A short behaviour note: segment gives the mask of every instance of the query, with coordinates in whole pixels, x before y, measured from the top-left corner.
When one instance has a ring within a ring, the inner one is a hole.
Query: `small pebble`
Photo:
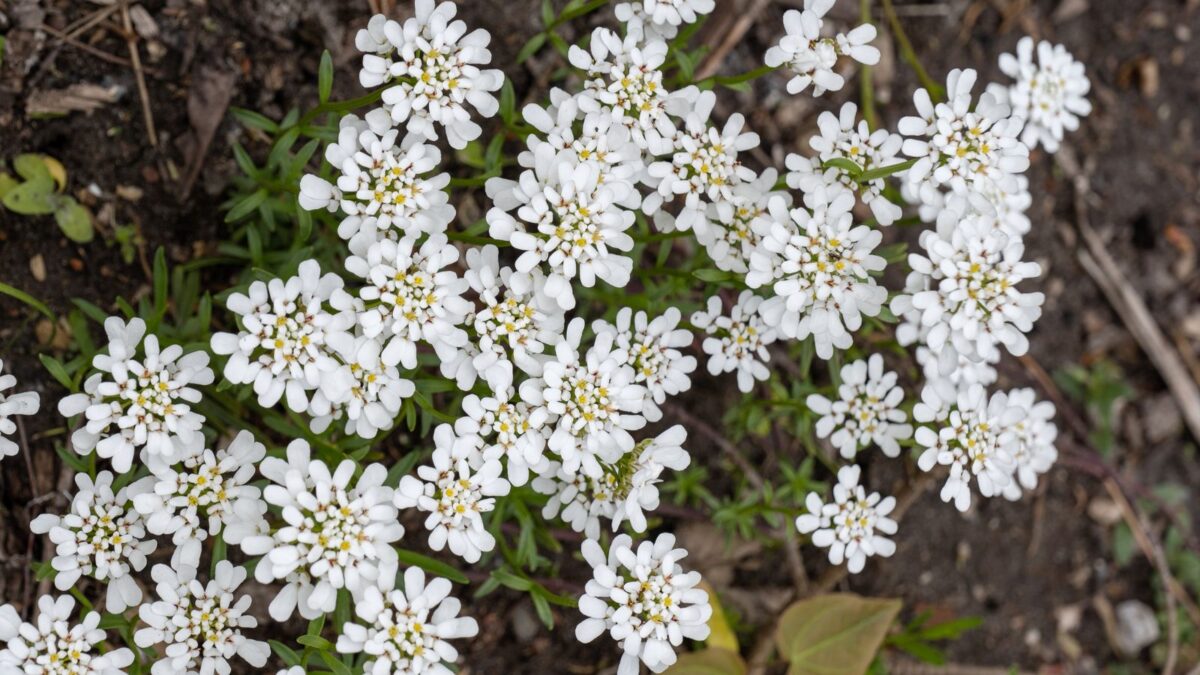
[[[44,259],[41,254],[37,254],[30,259],[30,270],[32,275],[36,281],[41,282],[45,281],[46,277],[46,268]]]

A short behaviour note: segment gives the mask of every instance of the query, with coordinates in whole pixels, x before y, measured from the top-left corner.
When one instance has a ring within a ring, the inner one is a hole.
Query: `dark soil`
[[[82,247],[66,241],[48,217],[23,217],[0,209],[0,280],[27,291],[61,313],[78,297],[112,310],[115,296],[135,297],[148,291],[146,254],[162,245],[174,263],[211,251],[225,230],[219,204],[235,170],[228,143],[237,139],[258,155],[267,150],[226,115],[204,157],[197,159],[189,95],[211,73],[234,73],[232,104],[279,118],[289,109],[315,103],[317,60],[329,48],[338,66],[334,97],[358,96],[353,34],[370,16],[367,0],[147,0],[142,3],[160,30],[152,48],[141,45],[159,147],[151,147],[133,72],[37,29],[43,23],[59,32],[96,11],[101,5],[71,0],[0,0],[0,33],[6,33],[7,49],[0,71],[0,159],[37,151],[62,160],[73,191],[104,216],[97,241]],[[1093,192],[1090,215],[1124,272],[1191,365],[1200,361],[1200,281],[1194,251],[1200,244],[1200,155],[1196,144],[1200,83],[1196,68],[1200,5],[1194,0],[953,0],[897,7],[919,54],[935,80],[952,67],[977,67],[983,81],[999,75],[995,59],[1026,33],[1064,43],[1089,68],[1095,111],[1067,142],[1087,173]],[[903,520],[895,557],[870,563],[865,573],[840,585],[843,590],[905,599],[904,618],[929,609],[939,618],[980,616],[984,624],[946,648],[955,663],[1088,673],[1117,661],[1096,606],[1134,599],[1154,603],[1151,567],[1138,555],[1125,568],[1114,565],[1110,527],[1089,516],[1089,506],[1108,499],[1096,479],[1060,465],[1034,497],[1015,503],[987,499],[963,517],[926,492]],[[1108,359],[1126,372],[1133,395],[1119,405],[1112,462],[1134,484],[1200,486],[1193,443],[1161,378],[1077,261],[1075,242],[1062,234],[1075,214],[1071,184],[1045,153],[1035,153],[1030,178],[1035,197],[1027,254],[1044,265],[1045,312],[1031,338],[1033,356],[1050,371]],[[23,454],[0,464],[0,600],[25,608],[45,589],[28,572],[30,562],[48,558],[47,544],[27,534],[31,517],[64,506],[69,477],[52,449],[63,426],[52,405],[64,393],[39,364],[37,354],[61,352],[40,316],[0,294],[0,357],[24,387],[42,393],[43,413],[22,427]],[[480,637],[464,644],[463,673],[610,673],[619,654],[605,639],[586,647],[573,640],[575,613],[556,610],[557,630],[546,632],[525,596],[503,591],[467,604],[482,625]],[[731,553],[708,525],[684,521],[695,547],[713,552],[690,560],[699,569],[724,567],[715,584],[748,629],[768,623],[775,598],[791,585],[780,552],[734,545]],[[741,109],[764,141],[754,163],[780,166],[786,152],[805,151],[818,113],[856,95],[856,84],[822,99],[786,96],[782,79],[767,78],[746,94],[723,93],[722,114]],[[537,1],[462,0],[459,15],[492,33],[495,62],[504,65],[540,26]],[[31,94],[79,83],[114,85],[123,93],[116,102],[54,119],[30,119],[25,108]],[[882,121],[890,125],[909,111],[915,79],[891,48],[883,29],[884,62],[876,70]],[[771,3],[723,64],[726,73],[750,71],[780,32],[782,12],[800,1]],[[701,379],[681,405],[715,419],[736,394],[730,380]],[[121,60],[128,56],[125,40],[107,23],[84,32],[77,40]],[[548,51],[531,67],[506,66],[519,91],[542,85],[557,61]],[[145,244],[128,264],[111,240],[113,223],[138,225]],[[904,480],[895,466],[869,467],[874,485],[897,488]],[[1032,385],[1028,373],[1015,362],[1005,366],[1003,386]],[[716,451],[695,435],[693,454],[721,474]],[[585,570],[567,562],[562,584],[581,588]],[[804,550],[813,578],[826,568],[818,551]],[[858,3],[842,0],[833,14],[852,20]],[[1129,663],[1138,672],[1153,669],[1148,651]],[[30,263],[41,256],[45,280],[34,279]],[[184,190],[191,164],[199,166],[193,188]],[[718,0],[725,10],[752,3]],[[397,17],[412,10],[402,0],[396,10]],[[93,184],[102,196],[83,194]]]

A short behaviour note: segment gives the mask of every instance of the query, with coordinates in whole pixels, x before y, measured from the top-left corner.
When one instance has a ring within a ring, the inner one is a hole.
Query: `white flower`
[[[487,192],[496,204],[487,214],[491,237],[509,242],[522,253],[514,264],[517,271],[526,275],[543,264],[547,275],[544,292],[564,310],[573,308],[575,304],[571,281],[577,278],[586,287],[593,287],[598,279],[620,289],[628,283],[634,261],[618,252],[632,251],[634,241],[626,232],[635,222],[634,214],[619,204],[634,187],[629,183],[610,179],[601,183],[599,168],[591,163],[574,164],[559,161],[551,147],[539,146],[536,169],[524,171],[518,182],[495,178],[487,183]],[[515,209],[517,220],[508,213]]]
[[[917,160],[906,176],[915,196],[925,203],[938,203],[943,189],[972,200],[971,194],[997,189],[1010,190],[1015,176],[1029,167],[1029,150],[1018,138],[1022,125],[1022,120],[1010,116],[1009,108],[989,93],[983,93],[973,111],[971,91],[977,78],[977,71],[954,69],[947,76],[946,101],[934,105],[926,89],[918,89],[913,96],[918,116],[903,117],[899,122],[898,131],[909,138],[904,141],[901,151]]]
[[[432,455],[432,466],[420,466],[417,471],[418,477],[406,476],[402,478],[394,500],[398,508],[415,508],[430,513],[424,524],[430,532],[429,545],[432,550],[440,551],[448,545],[451,552],[470,563],[478,562],[483,552],[490,552],[495,546],[495,538],[484,527],[482,515],[495,509],[495,497],[509,494],[510,485],[501,475],[503,468],[497,459],[486,460],[477,470],[472,470],[466,458],[454,459],[451,455],[451,448],[437,446]]]
[[[689,331],[677,327],[681,318],[680,310],[671,308],[651,321],[643,310],[634,314],[632,308],[624,307],[618,311],[615,325],[602,321],[593,322],[594,333],[608,332],[612,334],[617,349],[626,356],[628,365],[634,370],[634,383],[645,387],[648,395],[644,399],[642,414],[649,422],[661,420],[662,413],[659,407],[665,402],[667,396],[674,396],[691,388],[690,374],[696,369],[696,357],[683,354],[680,350],[692,344],[693,336]]]
[[[642,207],[646,214],[655,214],[665,201],[684,194],[684,204],[672,225],[673,229],[703,231],[708,229],[707,215],[710,205],[733,200],[735,185],[755,180],[755,173],[739,161],[737,153],[756,147],[759,143],[758,134],[743,131],[745,120],[741,113],[731,114],[721,129],[709,123],[709,119],[716,101],[715,92],[705,91],[699,94],[686,116],[685,127],[673,136],[671,159],[651,163],[646,170],[649,185],[656,185],[657,192],[646,197]],[[660,218],[656,221],[664,226],[668,223]]]
[[[372,439],[381,431],[391,429],[404,401],[415,393],[415,384],[401,376],[398,369],[382,362],[383,341],[362,335],[355,337],[343,333],[331,339],[330,349],[339,358],[339,365],[322,379],[320,391],[311,398],[309,413],[313,418],[310,426],[319,433],[325,430],[332,421],[345,418],[345,432]]]
[[[75,480],[78,490],[72,501],[70,512],[62,516],[44,513],[30,523],[31,531],[38,534],[47,534],[56,547],[51,566],[55,571],[54,582],[57,589],[64,592],[73,588],[82,576],[93,577],[107,585],[105,608],[108,613],[122,614],[127,608],[142,603],[142,590],[130,572],[141,571],[146,565],[148,555],[156,549],[156,542],[147,536],[142,517],[133,507],[131,500],[140,491],[152,487],[144,480],[113,493],[113,473],[101,470],[94,481],[85,473],[76,474]]]
[[[1025,124],[1020,140],[1032,150],[1040,143],[1050,153],[1056,152],[1065,132],[1078,129],[1080,118],[1090,114],[1092,106],[1087,97],[1090,87],[1083,63],[1076,61],[1063,45],[1053,45],[1045,40],[1037,43],[1037,64],[1033,61],[1034,47],[1033,37],[1025,36],[1017,44],[1016,55],[1005,53],[999,57],[1000,70],[1017,82],[1007,87],[993,82],[987,89],[1002,103],[1011,107],[1013,115],[1023,120]]]
[[[468,317],[466,323],[474,329],[476,353],[470,360],[467,373],[481,375],[493,392],[503,392],[513,385],[514,365],[525,373],[534,376],[540,375],[544,352],[561,338],[564,320],[562,309],[545,293],[546,279],[539,269],[535,268],[528,273],[514,273],[511,268],[499,266],[499,248],[492,245],[468,249],[466,279],[470,287],[477,295],[480,307]],[[467,386],[460,388],[469,389],[475,378],[469,375]]]
[[[544,146],[554,151],[553,166],[591,164],[597,169],[599,183],[618,181],[632,185],[644,167],[642,161],[642,150],[634,143],[629,129],[605,110],[596,110],[583,114],[579,106],[579,98],[555,87],[550,93],[551,105],[546,109],[534,104],[527,105],[522,112],[524,119],[542,134],[543,138],[534,133],[526,136],[527,149],[518,154],[518,164],[527,169],[537,169],[539,160],[544,163],[548,156]],[[630,210],[641,206],[641,194],[631,188],[619,203]]]
[[[601,27],[594,29],[587,51],[575,44],[568,50],[570,64],[584,71],[586,77],[585,88],[578,96],[580,108],[586,113],[603,110],[630,129],[635,145],[652,155],[671,153],[671,139],[676,130],[670,116],[684,117],[694,101],[698,91],[693,86],[678,92],[668,91],[663,82],[662,68],[667,56],[667,44],[659,38],[643,42],[640,35],[632,32],[623,40],[611,30]]]
[[[684,639],[703,640],[711,633],[707,622],[712,613],[707,592],[698,586],[701,580],[699,572],[684,572],[677,562],[688,554],[685,549],[675,548],[675,536],[666,532],[653,541],[643,541],[634,548],[630,536],[618,535],[611,543],[607,556],[595,540],[586,540],[582,546],[583,557],[593,567],[593,577],[587,584],[579,603],[579,610],[586,618],[576,626],[576,638],[583,643],[589,643],[606,631],[622,646],[623,655],[616,675],[637,675],[640,671],[639,660],[655,673],[661,673],[676,662],[675,648],[681,646]]]
[[[1013,389],[1008,392],[1008,403],[1024,412],[1022,419],[1013,425],[1014,441],[1012,449],[1014,476],[1002,494],[1009,500],[1018,500],[1023,491],[1031,491],[1037,487],[1039,475],[1046,473],[1057,460],[1058,454],[1054,444],[1057,438],[1057,427],[1052,421],[1055,414],[1055,406],[1050,401],[1037,401],[1035,391],[1030,388]]]
[[[460,295],[467,289],[467,282],[447,267],[458,261],[459,250],[450,244],[443,233],[429,236],[418,248],[415,237],[407,236],[398,241],[384,240],[371,247],[365,256],[353,256],[346,261],[346,270],[367,280],[359,294],[369,307],[358,315],[359,325],[366,336],[384,340],[386,345],[381,355],[382,362],[390,367],[399,364],[409,370],[417,367],[417,341],[426,341],[440,353],[452,353],[467,344],[467,334],[460,328],[471,305]]]
[[[926,448],[917,460],[921,471],[930,471],[937,465],[948,465],[951,470],[940,494],[944,502],[953,501],[958,511],[967,511],[971,502],[970,482],[973,476],[977,479],[981,495],[990,497],[1000,494],[1011,480],[1016,424],[1026,418],[1027,410],[1009,403],[1005,392],[996,392],[989,397],[982,386],[974,385],[959,393],[952,399],[946,400],[947,393],[935,392],[928,386],[922,394],[923,401],[914,408],[914,419],[921,424],[932,423],[937,426],[918,426],[914,438],[918,444]]]
[[[0,460],[7,456],[16,455],[20,448],[14,441],[4,437],[17,431],[16,423],[10,418],[17,415],[32,415],[38,412],[40,405],[40,399],[37,392],[25,392],[7,395],[3,392],[13,387],[17,381],[13,375],[0,375]],[[0,360],[0,373],[3,368],[3,360]]]
[[[224,377],[234,384],[252,384],[260,405],[271,408],[286,394],[287,407],[297,413],[305,412],[309,404],[309,392],[318,387],[324,374],[337,366],[327,348],[330,338],[346,331],[354,322],[353,312],[344,311],[334,314],[334,310],[346,310],[352,299],[342,288],[342,279],[332,272],[323,276],[316,260],[306,260],[299,265],[298,274],[286,281],[276,278],[267,283],[257,281],[251,284],[246,294],[234,293],[227,300],[227,308],[240,317],[241,329],[238,333],[215,333],[210,344],[214,353],[230,356],[224,368]]]
[[[901,451],[897,441],[912,437],[912,428],[907,422],[907,415],[901,407],[904,396],[904,390],[896,384],[896,372],[884,371],[883,356],[874,353],[868,360],[859,360],[842,366],[840,373],[842,383],[838,388],[838,400],[832,401],[821,394],[810,394],[806,400],[807,407],[821,416],[816,425],[816,433],[821,438],[829,438],[844,459],[852,459],[859,449],[875,442],[887,457],[898,457]]]
[[[650,39],[672,39],[677,35],[680,25],[694,23],[703,15],[710,13],[715,7],[715,0],[632,0],[619,3],[614,7],[616,18],[626,24],[628,32],[640,34]]]
[[[70,395],[59,401],[59,413],[67,417],[84,413],[88,422],[72,435],[72,444],[81,455],[95,450],[98,456],[111,459],[116,473],[124,473],[130,470],[135,451],[141,448],[144,461],[169,463],[177,460],[202,439],[198,433],[205,419],[189,407],[200,400],[202,394],[191,385],[207,385],[213,382],[213,373],[208,367],[209,355],[201,351],[184,354],[182,347],[173,345],[160,350],[157,335],[146,336],[146,323],[136,317],[127,323],[116,317],[110,317],[103,323],[109,340],[108,354],[95,355],[92,364],[99,371],[86,380],[83,393]],[[137,358],[139,344],[144,357]]]
[[[200,560],[201,542],[220,533],[226,542],[236,544],[249,534],[265,509],[259,498],[259,488],[248,484],[255,472],[256,465],[266,454],[266,447],[255,440],[250,432],[242,430],[225,449],[215,452],[205,449],[175,464],[156,468],[153,477],[147,479],[153,486],[132,496],[134,507],[144,518],[146,529],[154,535],[170,535],[175,546],[172,562]]]
[[[695,312],[691,318],[691,323],[708,334],[702,345],[703,351],[709,355],[708,372],[713,375],[736,371],[739,390],[748,394],[753,388],[755,380],[765,381],[771,373],[765,364],[771,359],[766,346],[776,341],[776,332],[764,322],[759,312],[763,299],[749,290],[741,292],[729,315],[723,315],[720,296],[713,296],[708,299],[705,310]]]
[[[865,488],[859,484],[861,469],[858,465],[843,466],[838,472],[838,482],[833,489],[833,500],[825,504],[815,492],[810,492],[805,500],[808,513],[796,518],[796,528],[803,534],[811,533],[813,545],[829,549],[830,564],[839,565],[846,561],[849,572],[855,574],[863,570],[867,558],[874,555],[889,557],[895,552],[895,543],[884,535],[896,534],[897,522],[887,517],[897,505],[893,497],[882,498],[878,492],[867,494]]]
[[[806,193],[825,187],[840,186],[858,193],[880,225],[890,225],[902,215],[901,208],[884,197],[885,179],[880,177],[860,184],[846,169],[835,166],[821,168],[831,160],[846,160],[858,166],[860,172],[892,166],[902,162],[897,157],[903,143],[903,138],[882,128],[871,131],[864,119],[856,123],[857,105],[846,101],[837,115],[828,111],[822,112],[818,119],[819,135],[811,137],[809,144],[817,154],[810,158],[790,153],[786,159],[788,186]]]
[[[590,477],[580,473],[568,473],[558,462],[551,462],[544,466],[531,485],[536,492],[551,496],[542,511],[542,518],[549,519],[559,516],[577,532],[584,532],[589,539],[600,538],[600,517],[611,519],[614,532],[627,520],[636,532],[645,532],[647,525],[645,513],[656,509],[659,504],[658,482],[664,469],[683,470],[690,464],[690,455],[682,446],[686,438],[686,431],[681,425],[675,425],[654,438],[643,441],[613,464],[605,464],[602,477]]]
[[[533,405],[542,404],[556,417],[548,445],[560,458],[567,471],[582,470],[587,476],[598,477],[602,475],[601,461],[612,463],[635,446],[630,432],[642,428],[647,421],[641,414],[646,388],[634,383],[635,373],[627,363],[628,357],[617,348],[612,333],[599,333],[586,353],[581,353],[580,341],[585,322],[577,317],[569,325],[564,339],[556,345],[555,360],[548,361],[543,369],[541,398],[528,399],[525,387],[522,398]]]
[[[769,231],[771,223],[767,206],[770,200],[777,197],[783,199],[785,204],[790,204],[791,197],[786,191],[775,191],[774,186],[778,176],[775,169],[768,168],[752,181],[740,182],[733,186],[729,197],[708,205],[705,221],[706,226],[694,232],[697,239],[705,248],[718,269],[743,274],[747,272],[751,254],[758,247],[763,233]]]
[[[414,136],[398,139],[399,130],[386,126],[374,129],[357,116],[349,115],[341,119],[338,140],[326,148],[326,159],[336,172],[334,185],[313,174],[304,175],[300,183],[299,205],[308,210],[323,209],[340,210],[345,216],[338,229],[339,236],[360,246],[371,244],[383,237],[397,239],[403,236],[443,232],[456,213],[444,189],[449,184],[449,175],[445,173],[431,174],[441,160],[438,147],[422,143]]]
[[[885,260],[872,252],[881,240],[881,232],[864,226],[854,227],[850,210],[854,203],[853,193],[837,188],[830,196],[823,190],[808,193],[804,198],[811,211],[800,208],[789,211],[782,200],[772,200],[769,210],[775,222],[752,256],[746,282],[752,288],[769,287],[775,295],[762,303],[759,311],[764,321],[789,338],[802,339],[813,335],[817,355],[824,359],[831,358],[834,348],[847,349],[852,343],[851,333],[861,328],[863,316],[877,316],[887,298],[887,289],[876,284],[870,273],[884,270]]]
[[[481,134],[482,128],[470,119],[468,104],[484,117],[492,117],[498,110],[499,104],[493,93],[501,88],[504,77],[500,69],[481,70],[479,66],[491,63],[490,34],[482,28],[468,33],[466,23],[453,19],[457,8],[454,2],[443,2],[435,5],[434,0],[415,0],[415,14],[402,25],[394,21],[380,22],[374,17],[366,30],[360,32],[356,42],[360,48],[366,47],[359,82],[366,88],[386,86],[382,94],[383,105],[395,123],[406,123],[408,132],[431,141],[438,139],[437,124],[443,127],[448,141],[453,148],[461,149]]]
[[[46,595],[38,600],[38,617],[36,623],[24,623],[12,605],[0,605],[0,642],[6,643],[6,648],[0,651],[0,671],[8,675],[125,675],[125,669],[134,662],[133,652],[127,648],[114,649],[101,654],[97,646],[106,640],[105,630],[98,628],[102,616],[97,612],[88,612],[79,624],[71,625],[70,620],[75,604],[75,599],[67,595],[56,598]]]
[[[1041,292],[1025,293],[1016,288],[1021,281],[1041,275],[1038,263],[1021,261],[1025,249],[1019,237],[1009,237],[992,225],[988,217],[973,215],[957,218],[951,210],[940,215],[938,229],[922,232],[920,242],[927,255],[909,254],[910,273],[903,293],[893,298],[890,309],[905,321],[896,334],[902,345],[921,341],[936,353],[948,347],[975,361],[996,362],[999,344],[1015,355],[1022,355],[1029,349],[1026,334],[1040,315],[1044,296]]]
[[[503,457],[508,481],[515,486],[523,486],[528,482],[530,470],[542,465],[545,447],[551,432],[547,425],[549,414],[545,407],[532,407],[522,400],[512,401],[512,391],[504,391],[495,396],[481,398],[471,393],[463,399],[462,408],[465,416],[456,420],[453,427],[463,449],[455,449],[455,456],[469,456],[473,450],[484,461]]]
[[[300,615],[309,618],[335,610],[338,589],[348,589],[356,600],[361,598],[364,589],[397,570],[398,561],[392,543],[403,537],[404,529],[397,521],[392,488],[383,485],[388,470],[381,464],[369,464],[355,481],[356,464],[346,459],[332,472],[322,460],[311,459],[307,443],[298,439],[288,447],[288,462],[272,458],[263,461],[262,473],[272,482],[262,491],[266,502],[280,509],[283,522],[273,533],[246,537],[240,545],[248,555],[265,555],[254,571],[259,583],[287,582],[269,609],[272,617],[281,622],[290,615],[300,598]]]
[[[372,657],[363,664],[361,671],[368,675],[453,675],[447,665],[458,661],[458,652],[447,640],[473,637],[478,634],[478,626],[474,618],[457,616],[462,606],[457,599],[449,596],[451,584],[448,580],[436,577],[426,583],[425,572],[414,565],[404,571],[404,590],[392,590],[389,583],[384,592],[374,586],[367,587],[362,597],[354,606],[355,613],[366,625],[350,621],[343,625],[335,647],[339,653],[350,654],[364,653]]]
[[[139,607],[139,616],[147,626],[134,634],[134,642],[143,649],[162,643],[164,657],[153,664],[151,671],[154,675],[229,675],[231,668],[229,661],[236,655],[255,668],[264,668],[270,655],[270,647],[266,642],[246,637],[241,630],[256,627],[258,621],[248,612],[252,597],[244,595],[235,599],[235,592],[247,576],[246,570],[227,561],[221,561],[216,565],[214,577],[205,585],[196,579],[197,568],[186,564],[174,566],[156,565],[152,570],[159,600]]]
[[[787,85],[788,94],[798,94],[812,84],[814,96],[820,96],[827,91],[838,91],[844,86],[844,78],[834,71],[839,56],[847,56],[866,65],[873,65],[880,60],[880,51],[869,44],[876,36],[876,30],[872,24],[863,24],[846,33],[839,33],[832,37],[821,37],[824,16],[834,4],[834,0],[805,0],[803,10],[788,10],[784,15],[785,34],[777,45],[770,48],[765,55],[765,64],[773,68],[786,65],[793,74]]]
[[[953,387],[962,389],[977,383],[986,387],[996,382],[998,375],[992,364],[999,361],[1000,355],[998,351],[994,356],[994,361],[983,360],[975,361],[959,353],[953,349],[944,349],[936,353],[922,344],[915,349],[915,359],[922,368],[926,381],[945,380]],[[906,322],[901,324],[897,331],[897,335],[903,334],[907,335],[920,328]]]

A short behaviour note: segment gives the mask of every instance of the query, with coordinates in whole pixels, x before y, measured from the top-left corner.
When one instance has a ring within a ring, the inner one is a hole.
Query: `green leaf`
[[[9,174],[6,172],[0,172],[0,200],[10,191],[21,184]]]
[[[543,24],[546,28],[550,28],[554,24],[555,14],[551,0],[542,0],[541,7],[541,16]]]
[[[322,52],[318,73],[318,90],[320,102],[324,103],[328,101],[331,93],[333,83],[334,71],[334,66],[331,54],[328,50]]]
[[[165,250],[160,247],[156,250],[153,266],[153,290],[155,310],[155,315],[160,318],[165,314],[168,300],[168,292],[169,276],[166,258]]]
[[[527,41],[517,54],[517,64],[523,63],[540,50],[546,41],[546,34],[543,32],[535,35]]]
[[[291,667],[296,667],[301,666],[302,662],[300,658],[293,649],[282,643],[276,640],[269,640],[269,644],[276,655],[287,665]]]
[[[26,153],[13,158],[13,165],[16,173],[29,182],[54,183],[49,167],[40,154]]]
[[[57,359],[47,354],[43,353],[38,355],[40,360],[54,379],[70,391],[75,391],[75,386],[64,365]]]
[[[745,675],[747,667],[743,659],[738,654],[727,649],[719,648],[709,648],[700,651],[680,654],[675,664],[665,671],[667,675]]]
[[[56,318],[53,312],[42,302],[33,296],[4,282],[0,282],[0,293],[10,296],[36,310],[53,321]]]
[[[708,594],[710,604],[712,611],[708,624],[710,628],[710,634],[705,643],[710,647],[727,651],[734,654],[739,653],[739,645],[737,637],[730,624],[714,589],[706,582],[701,582],[701,586]]]
[[[549,630],[553,630],[555,624],[553,614],[548,601],[543,595],[535,592],[531,596],[532,601],[537,615],[542,622]]]
[[[692,275],[702,281],[709,283],[722,283],[730,280],[735,277],[732,273],[710,268],[695,270]]]
[[[5,207],[14,212],[24,215],[47,215],[55,212],[58,201],[54,192],[52,182],[48,177],[46,181],[28,181],[13,188],[5,194],[2,201]]]
[[[403,564],[418,567],[430,573],[460,584],[468,584],[469,580],[464,574],[455,568],[441,561],[408,550],[396,548],[398,560]]]
[[[350,668],[338,660],[330,653],[326,651],[320,651],[320,657],[325,664],[337,675],[353,675]]]
[[[493,570],[492,577],[496,579],[503,585],[511,589],[524,592],[529,590],[532,586],[532,582],[524,578],[505,570]]]
[[[836,168],[848,173],[853,177],[859,176],[863,171],[862,166],[851,160],[840,157],[836,157],[827,160],[822,163],[822,168]]]
[[[66,237],[74,242],[84,244],[94,240],[94,231],[92,217],[87,208],[81,205],[74,199],[67,196],[54,214],[55,220]]]
[[[230,112],[241,123],[249,127],[256,128],[269,133],[273,134],[277,132],[279,127],[276,122],[265,116],[257,112],[237,107],[231,107]]]
[[[262,204],[267,198],[269,193],[264,189],[260,189],[255,192],[242,199],[234,205],[226,215],[225,222],[234,222],[250,214]]]
[[[879,649],[902,604],[900,600],[867,598],[847,593],[814,596],[793,604],[782,614],[776,633],[776,642],[779,653],[790,662],[789,675],[827,675],[834,672],[843,675],[860,675],[866,672],[874,656]]]
[[[299,637],[296,641],[300,644],[321,651],[331,650],[335,646],[330,641],[318,635],[305,634]]]
[[[505,78],[501,90],[499,102],[499,114],[506,125],[511,125],[514,117],[515,109],[515,93],[510,79]]]

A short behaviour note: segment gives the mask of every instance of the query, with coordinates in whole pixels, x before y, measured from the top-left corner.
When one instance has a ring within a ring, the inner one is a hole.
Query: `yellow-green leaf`
[[[737,637],[732,629],[716,594],[713,588],[706,582],[701,582],[700,586],[708,593],[712,614],[709,620],[710,635],[706,642],[707,647],[726,650],[736,655],[740,650]]]
[[[93,240],[94,234],[92,218],[88,210],[73,199],[68,198],[54,213],[55,219],[63,233],[69,239],[78,243],[87,243]]]
[[[55,158],[45,155],[40,155],[39,157],[46,167],[49,174],[53,179],[57,186],[57,190],[61,192],[66,189],[67,181],[67,173],[64,166]]]
[[[6,172],[0,172],[0,199],[2,199],[7,193],[20,184],[19,182]]]
[[[743,659],[736,653],[725,649],[715,648],[710,648],[699,651],[681,654],[678,658],[677,662],[666,671],[667,675],[745,675],[747,667]]]
[[[13,166],[19,176],[30,182],[44,182],[49,183],[53,181],[48,165],[43,160],[43,155],[28,153],[16,156],[13,160]]]
[[[868,598],[846,593],[815,596],[793,604],[782,614],[776,634],[776,642],[780,655],[791,663],[788,675],[858,675],[865,673],[881,645],[901,606],[900,600]]]
[[[2,200],[5,207],[14,212],[25,215],[46,215],[55,212],[57,194],[52,193],[52,181],[48,178],[41,180],[31,180],[20,184],[7,191]]]

